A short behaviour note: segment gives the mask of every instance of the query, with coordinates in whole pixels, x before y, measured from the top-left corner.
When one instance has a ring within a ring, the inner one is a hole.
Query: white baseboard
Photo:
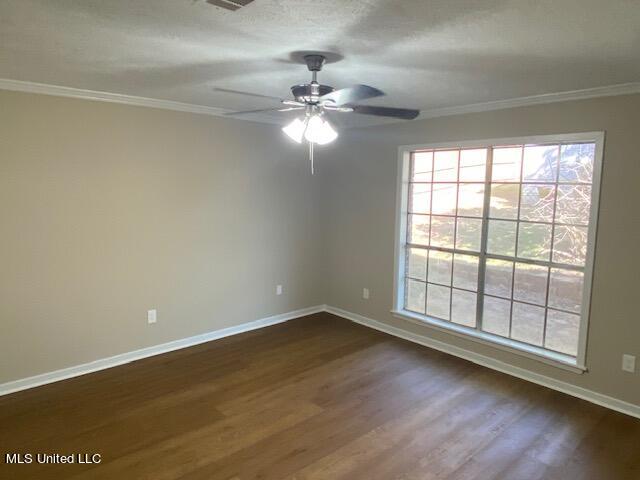
[[[477,364],[550,388],[610,409],[635,417],[640,418],[640,406],[636,405],[602,394],[517,367],[487,356],[483,355],[433,339],[424,335],[416,334],[336,307],[326,306],[327,312],[397,337],[462,358]]]
[[[79,365],[0,384],[0,396],[90,373],[128,363],[145,358],[192,346],[241,333],[281,323],[297,318],[324,311],[326,307],[322,305],[318,305],[285,313],[198,335],[125,353]]]
[[[129,352],[79,365],[0,384],[0,396],[125,364],[134,361],[222,338],[288,321],[297,318],[325,311],[363,325],[406,340],[456,356],[486,367],[565,393],[616,411],[640,418],[640,406],[636,405],[599,393],[520,368],[492,358],[421,335],[417,334],[335,307],[324,305],[318,305],[273,316],[222,329]]]

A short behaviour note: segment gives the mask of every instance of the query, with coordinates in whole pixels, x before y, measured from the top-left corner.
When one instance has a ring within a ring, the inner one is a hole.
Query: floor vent
[[[253,0],[206,0],[209,4],[223,8],[228,10],[235,11],[253,2]]]

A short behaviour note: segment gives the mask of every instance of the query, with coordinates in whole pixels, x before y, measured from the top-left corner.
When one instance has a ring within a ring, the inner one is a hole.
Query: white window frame
[[[397,175],[394,273],[394,285],[392,314],[397,317],[503,350],[527,357],[577,373],[586,372],[586,356],[591,300],[591,294],[597,232],[602,164],[605,133],[601,132],[576,133],[487,139],[455,142],[441,142],[437,143],[399,146],[398,168]],[[420,150],[459,148],[487,148],[508,145],[558,143],[595,142],[595,154],[593,172],[591,206],[587,244],[587,254],[584,272],[584,287],[580,320],[577,356],[573,357],[503,337],[428,316],[404,310],[405,289],[405,268],[407,231],[409,182],[411,153]]]

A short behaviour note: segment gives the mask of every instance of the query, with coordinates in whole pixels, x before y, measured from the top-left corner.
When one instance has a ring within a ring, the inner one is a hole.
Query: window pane
[[[429,216],[423,215],[409,215],[409,242],[415,244],[424,245],[428,245],[429,241]]]
[[[455,215],[456,211],[457,189],[457,184],[454,183],[450,184],[446,183],[444,184],[433,184],[432,210],[433,214],[446,215]]]
[[[513,297],[515,299],[540,305],[545,305],[547,288],[548,268],[546,267],[522,263],[516,263],[515,267],[514,288]]]
[[[510,301],[487,296],[484,296],[484,302],[482,328],[484,331],[506,337],[509,335],[510,311]]]
[[[428,285],[427,300],[427,314],[445,320],[449,320],[450,297],[451,293],[451,288],[430,284]]]
[[[526,146],[524,151],[523,170],[523,181],[528,182],[555,182],[557,173],[558,163],[558,155],[559,149],[558,145],[547,145],[543,146]]]
[[[545,309],[541,307],[529,305],[517,302],[513,303],[513,311],[511,335],[513,339],[525,342],[534,345],[542,346],[543,338]]]
[[[477,291],[478,269],[479,263],[479,259],[480,258],[468,255],[455,254],[454,258],[453,281],[453,286],[456,287],[470,290]]]
[[[560,168],[559,177],[559,182],[592,183],[593,173],[593,166],[595,155],[595,144],[592,143],[588,144],[575,144],[563,145],[561,148]]]
[[[494,295],[507,298],[511,298],[511,293],[513,269],[513,262],[494,259],[487,259],[486,263],[485,278],[485,292],[490,295]]]
[[[433,152],[417,152],[413,154],[413,164],[412,181],[421,182],[432,182],[432,174]]]
[[[452,259],[453,255],[450,253],[435,251],[429,251],[428,278],[429,282],[437,283],[447,285],[451,285],[452,271]]]
[[[518,198],[520,194],[520,184],[492,184],[491,189],[490,208],[490,212],[489,216],[492,218],[505,219],[516,219],[518,214]]]
[[[406,246],[405,269],[405,303],[408,310],[476,329],[481,314],[483,331],[571,355],[576,355],[584,286],[584,279],[595,157],[595,143],[556,143],[547,145],[504,145],[480,148],[450,148],[412,153],[410,159],[410,177],[407,205],[407,242],[424,248]],[[484,247],[486,256],[485,264],[481,265],[481,252]]]
[[[571,224],[587,225],[589,221],[591,198],[591,187],[579,185],[560,185],[558,188],[558,193],[556,217],[556,222]]]
[[[455,218],[449,217],[436,217],[432,217],[431,245],[446,248],[453,248],[454,240]]]
[[[541,224],[520,223],[518,237],[518,256],[524,258],[548,261],[550,257],[551,239],[551,235],[552,229],[551,225]]]
[[[453,289],[452,294],[452,303],[451,320],[456,323],[467,326],[475,327],[476,323],[476,304],[477,298],[476,293]]]
[[[431,184],[418,184],[410,184],[409,211],[415,213],[430,214],[431,194]]]
[[[456,182],[458,179],[458,153],[457,149],[452,151],[436,151],[434,157],[434,169],[433,182]]]
[[[511,256],[515,256],[516,226],[516,222],[494,220],[490,220],[489,224],[487,246],[487,252],[500,255]]]
[[[422,249],[408,248],[407,251],[407,276],[425,281],[426,281],[427,255],[427,251]]]
[[[406,279],[406,288],[405,309],[419,313],[425,313],[425,300],[426,284],[412,279]]]
[[[482,223],[482,219],[458,218],[457,221],[456,244],[457,249],[476,251],[476,252],[480,250]]]
[[[578,313],[581,311],[584,281],[584,273],[576,271],[561,269],[551,269],[550,276],[549,306]]]
[[[463,216],[482,217],[484,204],[484,184],[461,184],[459,187],[458,202],[458,207],[457,214]]]
[[[494,148],[493,152],[492,181],[495,182],[505,181],[510,182],[520,181],[520,170],[522,158],[522,147],[511,147],[501,148]]]
[[[462,150],[460,153],[460,166],[459,181],[475,181],[484,182],[486,177],[486,164],[487,148],[477,149]]]
[[[562,263],[574,265],[584,265],[586,257],[587,237],[587,227],[561,226],[555,226],[553,261],[557,263]]]
[[[535,221],[552,222],[554,209],[555,195],[555,186],[549,185],[530,184],[522,186],[520,209],[520,219],[524,220]]]
[[[579,335],[580,316],[548,309],[545,343],[545,347],[559,352],[574,356],[577,355],[577,350]]]

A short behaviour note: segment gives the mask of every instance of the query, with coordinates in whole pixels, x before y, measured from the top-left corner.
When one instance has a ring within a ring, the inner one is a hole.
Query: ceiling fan
[[[326,117],[325,112],[346,113],[354,113],[410,120],[419,116],[420,110],[363,105],[355,105],[360,101],[385,95],[381,90],[365,85],[357,85],[337,90],[330,86],[319,84],[317,80],[317,73],[321,71],[326,59],[325,55],[315,54],[304,55],[305,62],[312,75],[311,83],[296,85],[290,88],[294,98],[290,100],[227,89],[217,88],[217,91],[247,95],[277,100],[284,106],[277,108],[263,109],[226,113],[230,116],[270,112],[280,112],[301,111],[304,115],[297,118],[282,129],[285,134],[299,144],[306,140],[309,146],[309,152],[312,175],[314,171],[313,162],[314,146],[327,144],[335,140],[338,134]]]

